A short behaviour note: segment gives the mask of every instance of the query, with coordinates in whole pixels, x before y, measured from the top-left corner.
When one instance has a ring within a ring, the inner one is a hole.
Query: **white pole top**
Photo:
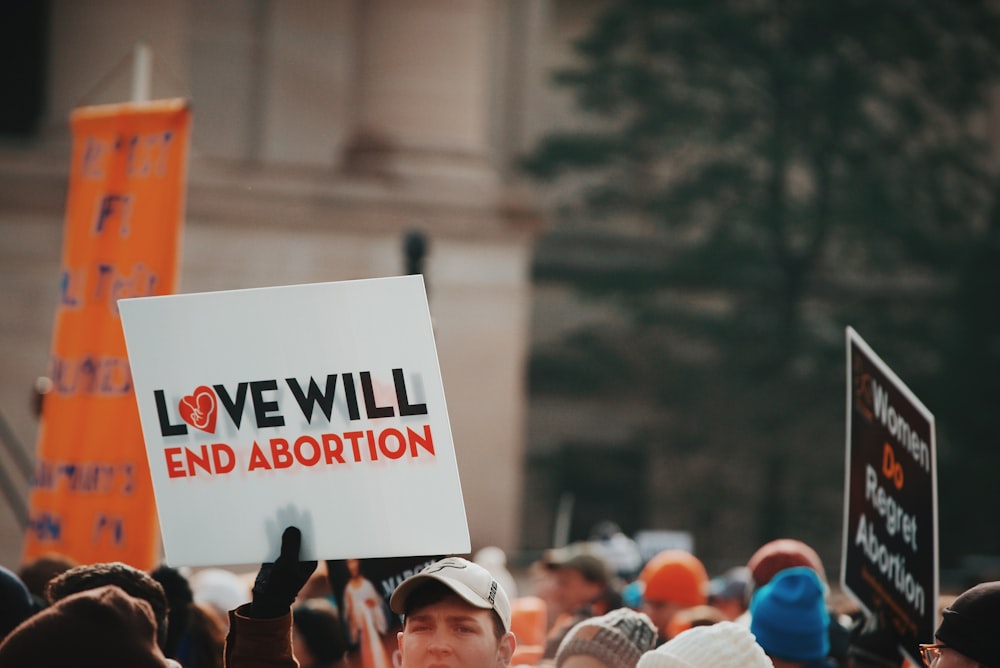
[[[151,98],[152,60],[152,51],[148,44],[140,40],[136,45],[134,51],[132,74],[132,85],[131,100],[135,103],[142,103],[149,102]]]

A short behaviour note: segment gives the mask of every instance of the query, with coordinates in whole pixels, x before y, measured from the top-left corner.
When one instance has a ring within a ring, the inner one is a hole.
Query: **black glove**
[[[317,567],[317,561],[298,561],[302,535],[297,527],[289,526],[283,531],[280,554],[275,562],[262,564],[255,580],[252,592],[252,603],[246,611],[247,616],[260,619],[280,617],[290,612],[291,605],[300,591]]]

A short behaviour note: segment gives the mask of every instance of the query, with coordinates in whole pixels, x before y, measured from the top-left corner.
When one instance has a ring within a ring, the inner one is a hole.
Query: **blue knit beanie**
[[[806,567],[793,567],[779,572],[769,583],[755,592],[751,604],[751,631],[761,646],[772,657],[801,662],[819,660],[826,657],[830,650],[828,634],[829,616],[825,603],[825,586],[813,569]]]

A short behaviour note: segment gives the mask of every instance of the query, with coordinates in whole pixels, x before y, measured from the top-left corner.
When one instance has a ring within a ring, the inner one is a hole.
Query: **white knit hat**
[[[645,653],[639,660],[637,668],[774,668],[772,663],[747,628],[732,622],[725,621],[708,626],[698,626],[684,631],[655,650]]]

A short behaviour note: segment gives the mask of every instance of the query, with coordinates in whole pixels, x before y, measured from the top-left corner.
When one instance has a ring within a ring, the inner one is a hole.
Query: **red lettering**
[[[361,430],[340,433],[306,434],[299,435],[294,440],[278,437],[271,438],[264,449],[254,440],[251,451],[249,471],[260,469],[288,469],[298,465],[308,467],[350,463],[377,462],[380,458],[394,460],[413,458],[423,455],[436,456],[430,424],[415,428],[393,428]],[[228,473],[235,467],[236,455],[228,445],[220,443],[212,445],[211,457],[216,473]],[[206,469],[208,455],[202,445],[202,454],[188,453],[192,471],[197,464]],[[175,475],[185,475],[185,471],[174,464]]]
[[[417,447],[419,445],[430,454],[434,456],[435,452],[432,435],[429,424],[425,424],[423,430],[423,437],[412,429],[407,426],[407,437],[410,447],[410,456],[415,458],[418,456]]]
[[[354,462],[361,462],[358,440],[363,436],[363,432],[359,431],[353,431],[351,432],[344,432],[343,437],[351,442],[352,449],[354,454]]]
[[[388,428],[380,432],[378,440],[379,449],[385,456],[391,459],[397,459],[403,456],[406,451],[406,442],[404,436],[399,430],[392,428]],[[397,445],[397,449],[388,449],[387,441],[390,437],[395,438]]]
[[[902,465],[896,461],[893,448],[888,442],[884,443],[883,456],[882,472],[886,477],[892,481],[897,489],[902,489],[904,482],[904,475]]]
[[[321,454],[319,445],[315,439],[307,435],[302,435],[294,442],[294,450],[295,458],[302,464],[306,466],[312,466],[319,462]],[[312,448],[312,454],[308,458],[303,455],[303,443]]]
[[[277,438],[273,438],[269,441],[274,468],[279,469],[289,468],[293,462],[293,458],[289,451],[289,444],[285,439]]]
[[[164,454],[166,459],[168,475],[170,478],[185,477],[186,473],[184,472],[183,463],[177,459],[180,455],[181,451],[181,447],[172,447],[164,449]]]
[[[204,444],[200,446],[201,457],[191,450],[185,447],[186,458],[188,466],[188,475],[195,476],[195,463],[206,472],[212,474],[208,450],[208,446]]]
[[[890,479],[893,477],[894,469],[896,464],[892,447],[889,443],[884,443],[882,471],[883,475]]]
[[[253,471],[259,468],[270,470],[272,467],[260,449],[258,443],[254,440],[252,449],[251,458],[248,470]]]
[[[345,463],[342,455],[343,443],[337,434],[329,433],[324,433],[322,436],[323,449],[326,464],[332,464],[334,459],[341,464]],[[331,447],[331,442],[335,442],[335,449]]]
[[[231,472],[235,467],[236,460],[234,452],[231,447],[224,443],[216,443],[211,446],[213,462],[216,474],[223,474]],[[223,463],[223,454],[227,461]]]

